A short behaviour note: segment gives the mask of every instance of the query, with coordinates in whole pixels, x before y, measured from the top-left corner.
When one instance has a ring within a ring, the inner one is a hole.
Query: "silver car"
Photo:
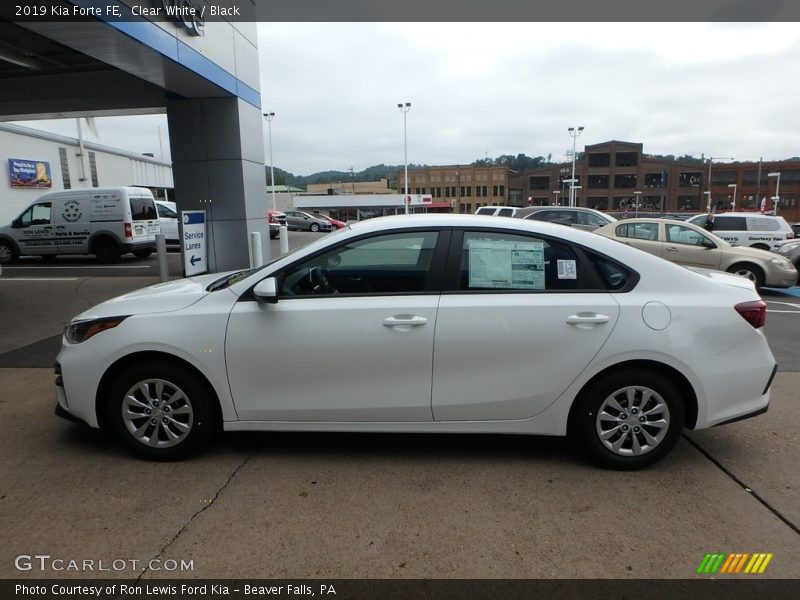
[[[329,221],[298,210],[285,210],[287,227],[292,230],[318,232],[321,231],[330,232],[333,228]]]
[[[595,209],[579,207],[540,206],[521,209],[514,215],[519,218],[556,223],[588,231],[592,231],[617,220],[613,217]]]

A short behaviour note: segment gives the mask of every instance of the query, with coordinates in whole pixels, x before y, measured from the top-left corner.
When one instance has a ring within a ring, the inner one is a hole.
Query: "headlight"
[[[96,334],[108,329],[114,328],[127,318],[127,316],[119,316],[96,319],[77,321],[72,323],[66,327],[64,334],[67,341],[72,344],[77,344],[87,340]]]
[[[770,262],[776,265],[781,268],[789,270],[794,270],[794,267],[792,263],[785,259],[780,257],[770,258]]]

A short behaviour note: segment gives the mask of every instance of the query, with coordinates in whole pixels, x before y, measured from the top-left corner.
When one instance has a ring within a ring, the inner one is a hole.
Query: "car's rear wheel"
[[[744,277],[752,281],[757,289],[763,287],[764,283],[764,275],[762,270],[758,267],[754,265],[746,263],[738,263],[731,266],[728,270],[728,272]]]
[[[15,249],[9,242],[0,241],[0,264],[8,264],[16,261],[18,257],[16,253]]]
[[[109,239],[100,239],[95,242],[93,248],[93,252],[99,262],[107,264],[116,262],[120,259],[121,253],[119,246],[113,241]]]
[[[182,458],[196,451],[211,440],[219,429],[219,419],[213,396],[202,382],[185,368],[175,365],[148,361],[128,367],[118,374],[110,389],[105,408],[108,421],[118,438],[136,454],[149,459],[166,460]]]
[[[583,391],[571,416],[570,434],[594,462],[605,467],[623,470],[638,469],[652,464],[663,458],[674,446],[678,440],[685,421],[685,408],[677,388],[664,376],[656,371],[627,369],[606,375]]]

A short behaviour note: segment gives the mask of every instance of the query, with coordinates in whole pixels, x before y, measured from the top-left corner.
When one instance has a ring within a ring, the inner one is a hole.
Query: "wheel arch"
[[[642,359],[624,361],[607,367],[596,374],[584,384],[576,395],[571,405],[567,422],[567,436],[572,432],[575,412],[584,394],[598,381],[616,371],[628,369],[648,370],[656,372],[667,378],[677,387],[684,405],[686,418],[685,427],[692,429],[696,426],[698,414],[698,404],[696,392],[686,376],[677,369],[664,363],[653,360]]]
[[[16,240],[12,237],[6,234],[0,234],[0,242],[8,243],[16,254],[18,257],[21,253],[21,250]]]
[[[219,395],[209,380],[196,366],[181,358],[168,353],[157,351],[141,351],[124,356],[113,363],[107,368],[98,385],[95,400],[95,409],[100,430],[108,429],[109,424],[106,412],[106,397],[111,386],[119,373],[129,366],[141,363],[145,361],[153,361],[186,369],[205,387],[211,396],[219,423],[222,423],[222,410]]]

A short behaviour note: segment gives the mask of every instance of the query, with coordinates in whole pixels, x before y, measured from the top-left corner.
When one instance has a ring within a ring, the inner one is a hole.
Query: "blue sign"
[[[181,231],[182,251],[184,263],[184,270],[187,277],[209,271],[206,265],[206,211],[182,211],[181,216],[182,227]]]
[[[52,188],[52,183],[50,167],[49,162],[18,159],[8,159],[9,180],[11,187],[22,188]]]

